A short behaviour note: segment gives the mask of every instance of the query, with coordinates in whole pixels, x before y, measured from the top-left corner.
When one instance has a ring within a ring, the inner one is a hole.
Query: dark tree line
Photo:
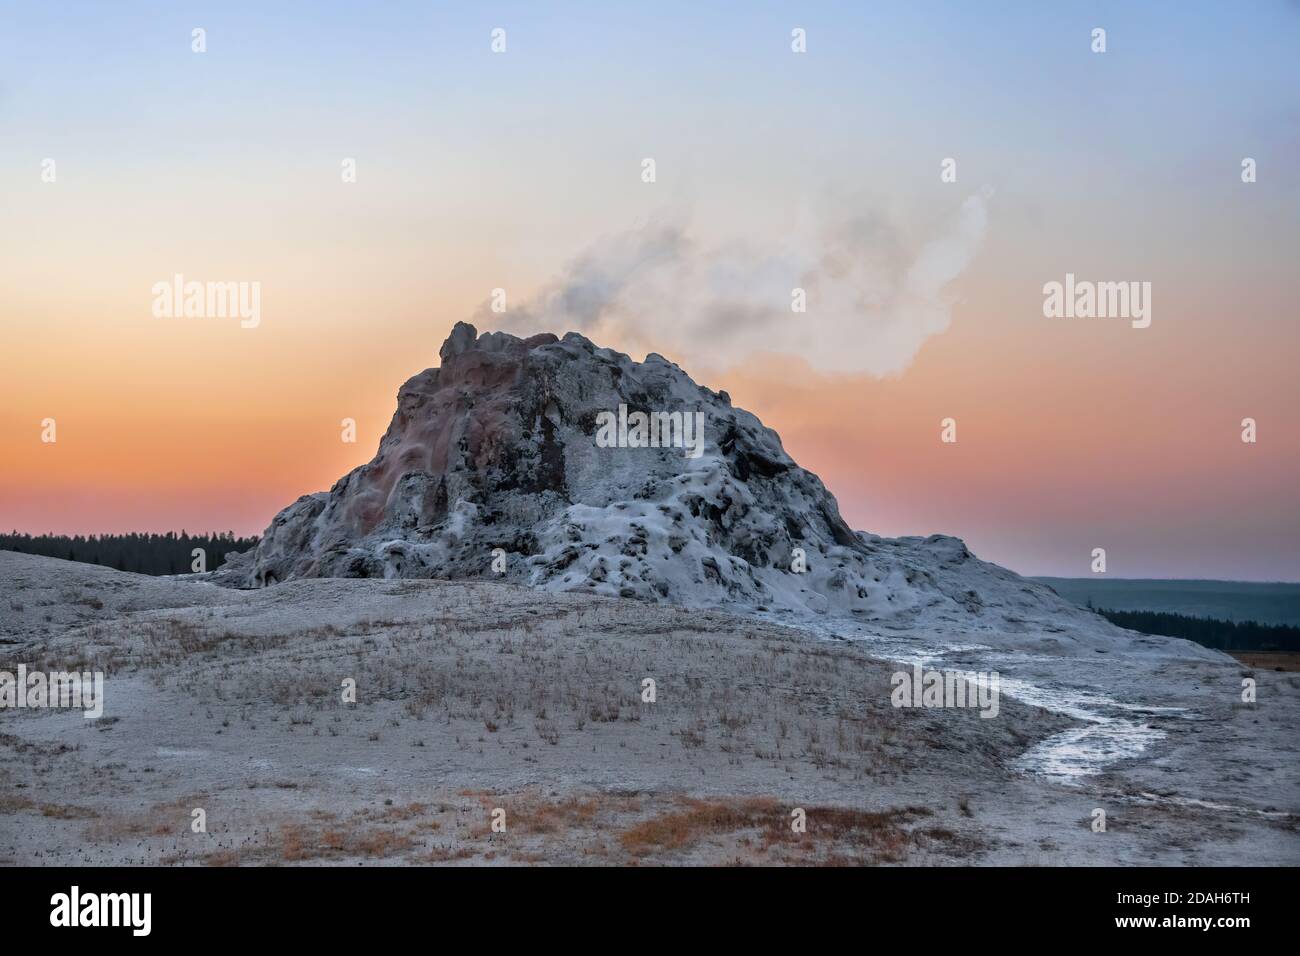
[[[193,549],[203,549],[206,555],[206,568],[210,571],[220,567],[227,553],[244,551],[258,544],[256,537],[237,537],[231,532],[190,535],[183,529],[179,536],[176,532],[140,534],[73,536],[60,535],[0,534],[0,549],[102,565],[120,570],[155,575],[190,573],[194,562]]]
[[[1100,614],[1118,626],[1144,633],[1189,639],[1205,646],[1221,650],[1300,650],[1300,627],[1284,625],[1267,625],[1251,621],[1239,622],[1196,617],[1167,612],[1094,609]]]

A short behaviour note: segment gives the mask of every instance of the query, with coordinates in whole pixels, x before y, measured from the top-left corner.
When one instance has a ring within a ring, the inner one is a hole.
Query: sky
[[[636,358],[657,350],[777,429],[790,455],[824,479],[852,527],[889,535],[947,533],[963,537],[977,555],[1028,574],[1086,576],[1099,546],[1112,576],[1300,580],[1300,56],[1300,3],[1157,3],[588,4],[286,3],[0,3],[0,528],[33,532],[261,531],[280,508],[371,458],[406,377],[432,365],[451,325],[583,332]],[[1151,320],[1045,317],[1044,284],[1078,279],[1150,283]],[[260,317],[159,317],[154,286],[179,274],[188,280],[260,283]],[[356,419],[358,442],[340,441],[341,419]],[[1242,442],[1242,419],[1256,420],[1256,442]],[[791,312],[794,288],[806,290],[806,312]],[[491,311],[493,289],[505,290],[506,312]],[[954,419],[956,442],[941,441],[943,419]]]

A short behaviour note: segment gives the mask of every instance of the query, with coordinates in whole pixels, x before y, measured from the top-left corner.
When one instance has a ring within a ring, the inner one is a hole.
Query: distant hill
[[[1287,625],[1264,625],[1253,622],[1234,622],[1217,619],[1187,616],[1168,612],[1126,611],[1098,609],[1099,613],[1118,626],[1148,634],[1185,638],[1206,646],[1225,651],[1300,651],[1300,628]]]
[[[1099,575],[1086,578],[1037,577],[1033,579],[1051,587],[1063,597],[1078,605],[1122,611],[1151,611],[1237,622],[1256,622],[1260,624],[1300,626],[1300,583],[1262,583],[1207,580],[1151,579],[1116,579]]]
[[[154,575],[189,573],[193,570],[194,550],[201,549],[205,554],[206,570],[213,570],[221,566],[227,553],[245,551],[258,543],[257,537],[237,537],[232,532],[192,535],[186,532],[110,534],[100,535],[32,535],[15,532],[0,535],[0,549],[101,565],[119,570]]]

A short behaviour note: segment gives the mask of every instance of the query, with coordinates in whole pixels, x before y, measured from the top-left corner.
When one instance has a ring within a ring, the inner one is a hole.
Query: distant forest
[[[181,533],[72,536],[57,535],[0,534],[0,549],[101,565],[124,571],[155,575],[188,573],[192,571],[194,548],[203,549],[206,555],[206,569],[210,571],[220,567],[227,553],[247,550],[258,543],[257,537],[239,538],[231,532],[190,535],[183,529]]]
[[[1188,616],[1169,612],[1093,609],[1118,626],[1143,633],[1189,639],[1205,646],[1221,650],[1271,650],[1300,651],[1300,627],[1281,625],[1267,625],[1249,621],[1240,622]]]

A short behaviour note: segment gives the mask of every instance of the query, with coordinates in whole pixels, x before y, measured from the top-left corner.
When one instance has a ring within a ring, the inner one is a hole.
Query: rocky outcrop
[[[340,479],[329,492],[305,496],[278,514],[255,550],[232,557],[216,576],[221,583],[254,588],[300,577],[415,577],[500,579],[551,590],[575,590],[693,606],[733,605],[761,611],[856,617],[861,620],[904,619],[926,611],[972,621],[994,610],[1001,627],[1044,614],[1055,620],[1083,615],[1046,588],[974,558],[959,539],[946,537],[887,539],[849,529],[823,482],[789,458],[776,434],[721,393],[697,385],[680,367],[653,353],[640,363],[574,333],[522,338],[458,323],[440,350],[441,365],[415,374],[398,392],[398,408],[373,460]],[[703,422],[700,454],[671,443],[635,448],[642,433],[629,427],[624,443],[614,423],[623,405],[624,424],[637,422],[636,413]]]

